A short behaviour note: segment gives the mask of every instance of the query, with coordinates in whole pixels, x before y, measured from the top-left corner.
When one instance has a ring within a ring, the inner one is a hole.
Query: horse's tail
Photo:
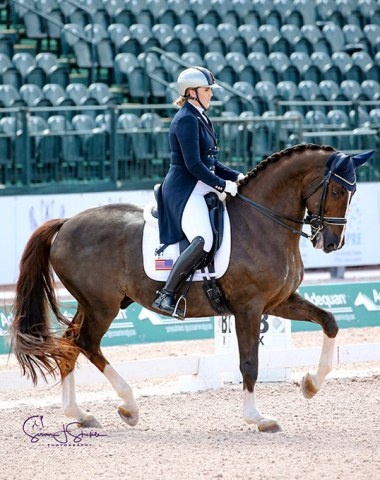
[[[56,316],[59,323],[68,325],[69,321],[60,313],[54,287],[53,271],[49,261],[50,251],[53,239],[67,219],[54,219],[46,222],[33,233],[26,246],[20,262],[20,272],[16,287],[16,294],[13,307],[14,319],[10,328],[10,338],[11,348],[15,354],[22,370],[23,375],[30,376],[35,385],[37,381],[37,374],[40,373],[46,382],[46,375],[51,374],[54,378],[58,371],[62,371],[62,365],[69,362],[71,348],[69,343],[52,331],[51,324],[50,311]]]

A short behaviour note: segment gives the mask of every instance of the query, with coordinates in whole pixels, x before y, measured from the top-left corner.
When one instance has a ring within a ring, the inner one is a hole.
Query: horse
[[[278,420],[262,413],[257,407],[254,389],[258,374],[258,354],[261,318],[263,314],[279,316],[288,319],[314,322],[320,325],[324,333],[320,360],[315,374],[306,374],[301,384],[305,398],[312,398],[318,391],[332,367],[335,336],[338,332],[338,325],[333,315],[309,302],[296,291],[303,278],[303,265],[299,248],[300,235],[308,236],[315,248],[321,248],[327,253],[340,249],[344,244],[347,211],[356,186],[355,169],[367,159],[372,152],[352,157],[327,146],[303,144],[287,148],[269,156],[248,172],[236,196],[225,199],[231,227],[231,250],[229,267],[220,280],[230,312],[235,316],[240,365],[243,381],[243,419],[263,432],[278,432],[282,429]],[[139,408],[130,385],[120,376],[103,355],[99,343],[120,310],[136,302],[151,310],[155,294],[162,284],[147,277],[144,271],[141,245],[144,223],[142,208],[131,204],[112,204],[86,210],[72,217],[49,220],[34,231],[27,243],[21,259],[13,309],[14,319],[10,328],[10,342],[24,375],[30,376],[35,385],[40,375],[46,380],[48,375],[61,378],[64,415],[74,418],[81,427],[101,427],[96,418],[79,407],[75,396],[74,369],[79,353],[84,354],[106,377],[122,401],[117,413],[130,427],[138,424]],[[200,282],[194,282],[188,294],[187,313],[189,317],[214,316],[215,312],[206,298]],[[55,274],[77,301],[77,310],[71,322],[61,314],[55,291]],[[50,324],[52,312],[65,329],[64,333],[55,331]],[[311,225],[310,235],[302,231],[307,211],[307,223]]]

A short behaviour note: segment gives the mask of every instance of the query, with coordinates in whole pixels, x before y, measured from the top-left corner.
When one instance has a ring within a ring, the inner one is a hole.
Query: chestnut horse
[[[240,357],[240,367],[243,377],[243,415],[246,422],[257,425],[261,432],[275,432],[282,429],[276,420],[262,414],[256,406],[254,388],[258,373],[258,356],[260,321],[264,313],[295,320],[304,320],[318,323],[323,329],[324,337],[320,361],[316,374],[305,376],[302,385],[304,395],[309,399],[319,390],[327,374],[332,368],[334,340],[339,330],[333,315],[302,298],[296,291],[303,278],[303,266],[299,249],[299,238],[302,233],[303,220],[308,210],[312,245],[328,253],[343,247],[347,209],[356,186],[355,168],[368,158],[345,155],[330,147],[309,144],[295,146],[271,155],[248,174],[236,197],[226,199],[232,232],[230,265],[220,281],[231,312],[235,317]],[[100,341],[120,309],[136,302],[150,309],[156,292],[162,285],[148,278],[144,272],[141,246],[144,222],[142,207],[125,204],[114,204],[84,211],[68,219],[49,220],[33,233],[27,244],[21,260],[14,307],[14,320],[10,330],[11,344],[23,371],[36,383],[38,374],[55,376],[59,372],[62,379],[63,407],[66,415],[75,418],[80,425],[89,427],[100,426],[95,418],[81,409],[76,402],[73,370],[79,353],[83,353],[107,378],[123,402],[117,409],[121,417],[130,426],[137,425],[139,409],[130,386],[107,361],[100,348]],[[195,282],[189,292],[187,312],[189,317],[215,316],[199,282]],[[79,304],[71,323],[60,314],[54,288],[54,272]],[[50,311],[67,327],[62,337],[52,330],[50,324]]]

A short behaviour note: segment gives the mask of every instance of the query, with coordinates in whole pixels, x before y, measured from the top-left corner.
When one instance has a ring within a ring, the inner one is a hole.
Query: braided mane
[[[297,152],[303,152],[307,150],[316,150],[335,151],[334,147],[324,145],[312,144],[300,144],[293,146],[272,154],[268,157],[260,162],[255,168],[248,172],[246,182],[252,178],[256,177],[259,172],[265,169],[270,165],[280,160],[284,157],[291,155]]]

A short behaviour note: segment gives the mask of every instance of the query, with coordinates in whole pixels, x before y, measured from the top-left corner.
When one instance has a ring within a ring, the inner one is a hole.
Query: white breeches
[[[203,237],[205,242],[204,249],[207,253],[211,250],[213,241],[213,232],[210,224],[208,208],[205,201],[204,196],[210,192],[216,192],[213,188],[200,181],[198,181],[191,194],[186,204],[181,221],[181,225],[182,229],[190,243],[195,237],[199,236]]]

